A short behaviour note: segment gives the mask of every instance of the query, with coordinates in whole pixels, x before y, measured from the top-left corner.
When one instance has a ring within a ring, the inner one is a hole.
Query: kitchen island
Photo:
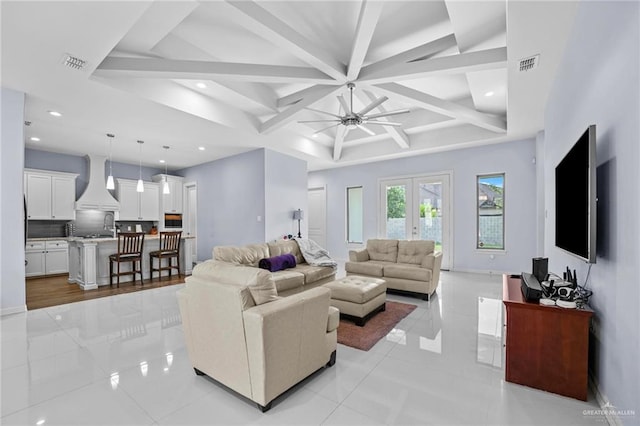
[[[109,237],[91,238],[73,237],[68,239],[69,255],[69,282],[78,284],[81,289],[88,290],[95,289],[99,286],[109,285],[109,255],[117,253],[118,238]],[[189,236],[182,236],[180,244],[180,262],[181,268],[180,273],[184,275],[190,275],[192,271],[193,260],[191,255],[195,237]],[[150,278],[149,252],[159,249],[159,235],[145,235],[143,247],[142,266],[142,275],[145,280]],[[132,276],[125,276],[120,278],[121,283],[134,280]],[[121,270],[130,270],[131,264],[121,264]],[[168,271],[162,271],[162,276],[168,276]],[[158,272],[154,270],[154,277],[158,278]]]

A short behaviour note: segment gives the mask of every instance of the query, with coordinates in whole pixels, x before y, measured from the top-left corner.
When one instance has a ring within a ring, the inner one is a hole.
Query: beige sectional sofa
[[[293,254],[296,259],[296,267],[271,273],[279,296],[287,296],[316,287],[335,280],[336,269],[328,266],[313,266],[306,263],[297,243],[292,240],[282,240],[277,242],[254,244],[243,246],[218,246],[213,248],[213,260],[258,268],[258,264],[261,259],[287,254]]]
[[[339,317],[338,309],[330,306],[330,290],[322,287],[316,288],[286,297],[277,296],[272,274],[266,270],[214,261],[209,261],[196,265],[192,276],[187,278],[185,287],[177,292],[189,359],[197,375],[206,375],[257,404],[262,411],[269,410],[274,399],[316,371],[335,363]]]
[[[438,285],[442,258],[442,252],[434,252],[435,245],[434,241],[420,240],[371,239],[367,241],[366,248],[361,250],[350,250],[349,255],[349,260],[345,265],[347,275],[355,275],[381,278],[386,281],[387,289],[398,290],[413,293],[420,296],[425,300],[429,300],[430,295],[434,292]]]

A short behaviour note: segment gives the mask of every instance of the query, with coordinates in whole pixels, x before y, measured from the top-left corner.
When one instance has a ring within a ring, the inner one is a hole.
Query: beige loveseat
[[[335,280],[336,269],[328,266],[313,266],[306,263],[297,243],[291,239],[268,243],[254,244],[243,246],[218,246],[213,248],[213,260],[258,268],[258,264],[261,259],[287,254],[293,254],[296,259],[296,267],[271,273],[279,296],[287,296],[307,290]]]
[[[284,298],[277,296],[271,273],[262,269],[231,265],[209,260],[193,268],[193,275],[186,279],[186,287],[177,292],[188,354],[197,375],[206,375],[252,401],[256,402],[263,412],[269,409],[273,400],[287,390],[319,369],[335,364],[339,310],[330,306],[330,290],[320,287]]]
[[[345,263],[346,274],[381,278],[386,281],[387,289],[398,290],[417,294],[425,300],[429,300],[430,295],[434,292],[438,285],[442,256],[442,252],[434,252],[435,241],[421,240],[369,239],[365,249],[349,251],[349,261]]]

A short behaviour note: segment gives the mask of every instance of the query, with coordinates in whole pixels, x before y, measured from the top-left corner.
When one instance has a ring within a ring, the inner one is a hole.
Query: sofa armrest
[[[243,312],[249,369],[251,378],[252,400],[264,406],[277,396],[327,363],[335,347],[335,342],[327,342],[327,325],[330,302],[330,290],[323,287],[317,287],[312,289],[281,299],[250,308]]]
[[[339,309],[335,307],[331,306],[329,306],[329,313],[327,321],[327,330],[326,328],[327,333],[329,333],[337,329],[339,325],[340,315]]]
[[[365,247],[365,249],[357,250],[350,250],[349,253],[349,261],[354,262],[362,262],[370,260],[368,251]]]

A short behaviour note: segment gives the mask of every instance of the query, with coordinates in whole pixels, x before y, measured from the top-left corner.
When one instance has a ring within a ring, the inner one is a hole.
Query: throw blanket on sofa
[[[337,269],[337,262],[330,257],[327,251],[320,246],[315,241],[308,239],[296,239],[302,255],[307,263],[314,266],[330,266]]]
[[[268,258],[264,258],[259,261],[259,268],[268,270],[271,272],[275,272],[289,268],[294,268],[296,265],[296,260],[293,254],[288,253],[281,255]]]

